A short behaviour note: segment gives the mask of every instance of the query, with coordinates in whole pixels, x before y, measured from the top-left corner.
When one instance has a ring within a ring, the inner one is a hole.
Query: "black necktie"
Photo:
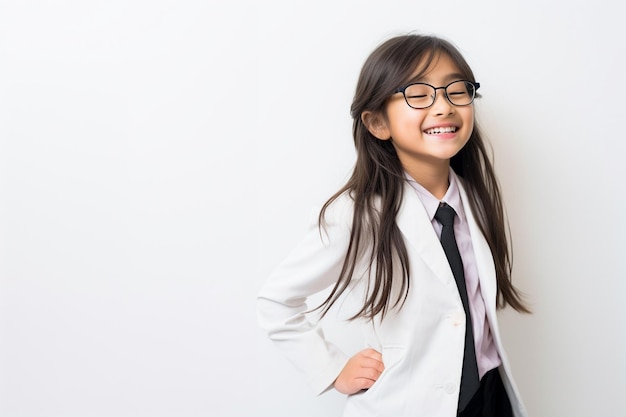
[[[473,333],[471,317],[462,261],[456,242],[454,231],[454,219],[456,214],[453,208],[443,202],[437,210],[434,218],[442,224],[441,242],[455,279],[465,312],[466,319],[465,345],[459,401],[459,411],[463,410],[470,400],[480,385],[477,366]]]

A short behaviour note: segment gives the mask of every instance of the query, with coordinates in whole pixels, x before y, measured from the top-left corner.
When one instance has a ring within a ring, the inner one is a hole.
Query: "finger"
[[[382,362],[382,354],[374,349],[370,348],[369,348],[359,352],[363,355],[362,356],[376,360]]]
[[[383,372],[385,368],[384,364],[382,361],[370,358],[362,358],[364,359],[360,362],[361,367],[368,368],[373,368],[379,371],[379,372]]]
[[[378,380],[378,379],[382,373],[382,371],[380,371],[374,368],[363,368],[359,374],[359,377],[365,378],[374,381]]]
[[[360,387],[360,389],[368,389],[372,387],[376,381],[377,380],[374,380],[366,378],[359,378],[357,382]]]

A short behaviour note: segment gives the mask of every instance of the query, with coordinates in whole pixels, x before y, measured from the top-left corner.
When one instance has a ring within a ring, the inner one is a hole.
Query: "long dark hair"
[[[392,308],[401,306],[406,298],[410,287],[409,274],[410,268],[406,246],[396,222],[396,218],[402,202],[405,174],[392,142],[378,139],[371,134],[361,119],[362,113],[366,111],[384,115],[387,101],[395,89],[407,82],[419,64],[424,74],[432,61],[442,54],[448,55],[457,65],[464,79],[475,81],[473,72],[458,50],[449,42],[438,37],[410,34],[389,39],[373,51],[362,67],[351,108],[353,123],[353,135],[357,156],[353,173],[345,185],[326,202],[319,214],[319,224],[323,227],[326,210],[341,194],[348,193],[355,202],[350,239],[344,263],[336,284],[324,302],[318,307],[324,315],[348,288],[354,274],[359,258],[369,251],[369,277],[363,306],[352,318],[373,318],[380,314],[381,318]],[[451,166],[463,182],[468,194],[470,206],[477,219],[479,227],[490,247],[495,263],[498,291],[497,306],[502,308],[508,305],[521,312],[529,312],[518,291],[511,283],[511,255],[500,189],[478,128],[475,123],[469,142],[450,160]],[[401,268],[400,277],[394,278],[394,268]],[[400,290],[395,297],[393,288],[398,285]]]

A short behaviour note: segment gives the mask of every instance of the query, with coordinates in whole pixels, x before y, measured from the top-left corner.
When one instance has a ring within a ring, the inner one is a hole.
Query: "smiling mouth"
[[[426,135],[427,134],[439,134],[450,133],[454,133],[457,131],[457,127],[451,126],[447,126],[449,127],[436,127],[425,130]]]

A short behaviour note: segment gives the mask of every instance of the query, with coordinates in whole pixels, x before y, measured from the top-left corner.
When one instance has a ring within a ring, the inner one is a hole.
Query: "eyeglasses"
[[[473,102],[476,95],[476,90],[480,87],[480,83],[464,80],[454,81],[443,87],[435,87],[426,83],[413,83],[395,90],[394,94],[399,93],[403,93],[406,103],[411,107],[415,109],[424,109],[433,105],[436,99],[437,90],[442,89],[447,100],[452,104],[456,106],[466,106]]]

